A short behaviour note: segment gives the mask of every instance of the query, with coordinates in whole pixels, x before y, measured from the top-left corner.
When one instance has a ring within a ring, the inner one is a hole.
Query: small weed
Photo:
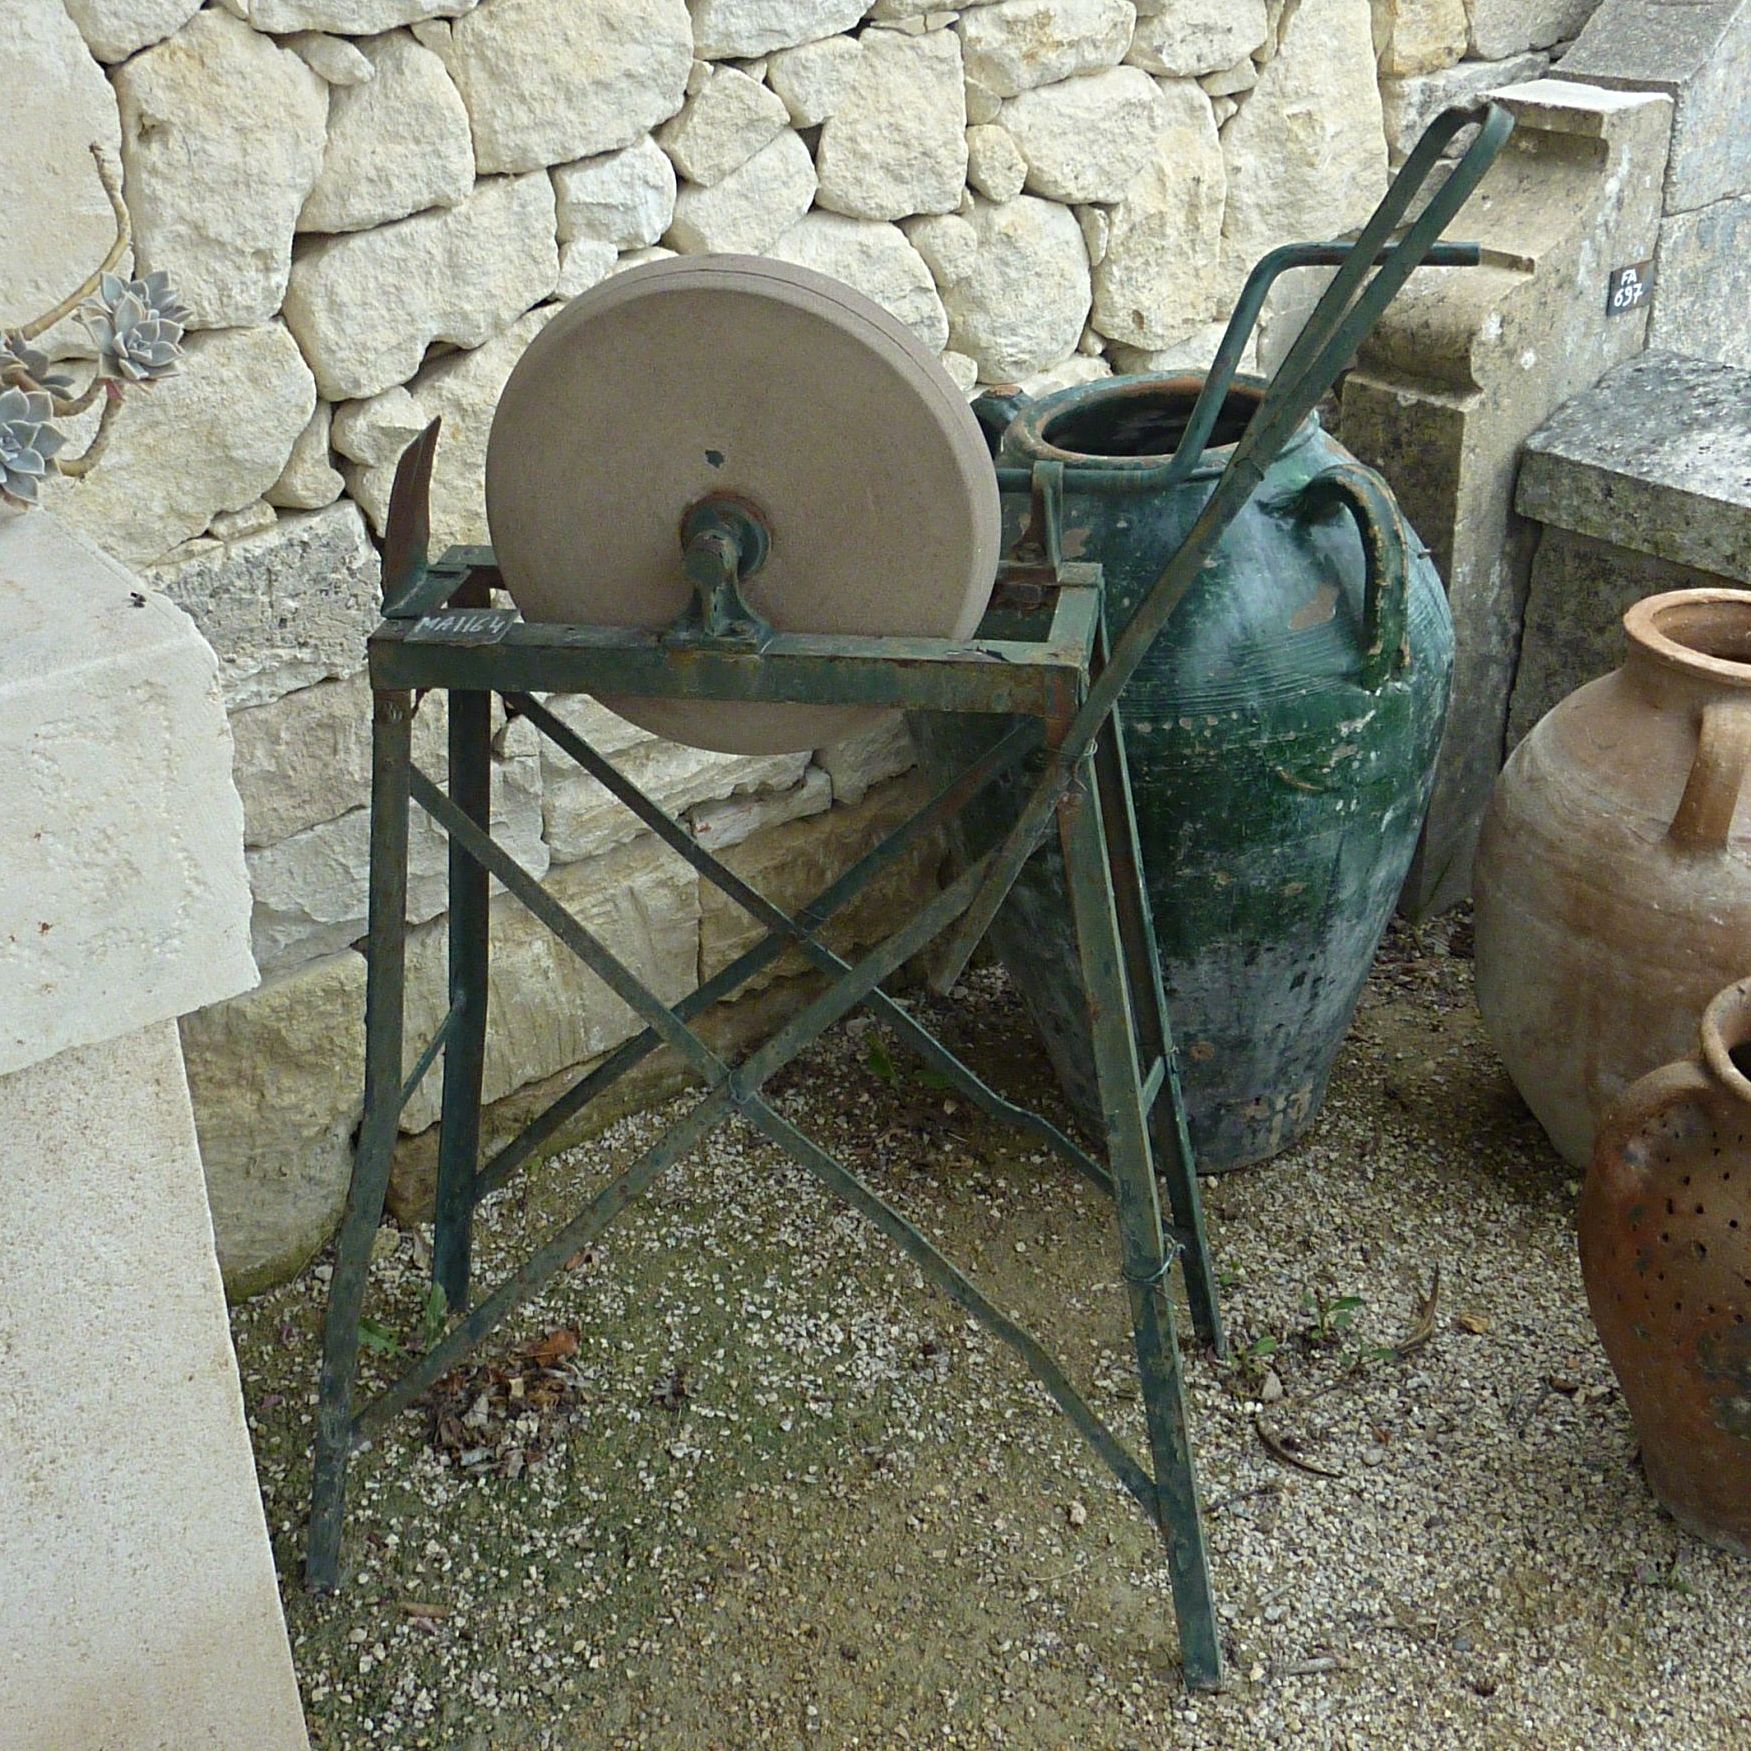
[[[1309,1291],[1303,1296],[1302,1311],[1311,1316],[1311,1338],[1317,1343],[1328,1346],[1334,1344],[1351,1329],[1366,1306],[1365,1298],[1353,1295],[1342,1295],[1328,1298],[1314,1291]]]

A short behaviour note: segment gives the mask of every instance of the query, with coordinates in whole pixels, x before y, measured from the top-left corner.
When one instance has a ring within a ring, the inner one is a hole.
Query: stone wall
[[[140,269],[167,269],[196,316],[182,375],[125,403],[103,466],[50,494],[55,509],[188,608],[219,653],[231,709],[263,989],[189,1024],[187,1046],[220,1236],[233,1288],[265,1282],[308,1256],[337,1212],[357,1109],[366,848],[367,714],[361,655],[377,606],[377,551],[394,463],[417,429],[444,416],[433,482],[435,542],[486,540],[480,474],[491,409],[519,352],[563,301],[623,267],[673,252],[763,252],[840,276],[906,321],[963,387],[1015,379],[1034,392],[1121,371],[1203,364],[1246,271],[1266,248],[1357,226],[1420,128],[1441,105],[1539,74],[1592,8],[1580,0],[998,0],[942,11],[923,0],[52,0],[12,0],[0,13],[0,63],[22,117],[0,139],[9,199],[0,205],[0,326],[33,316],[88,273],[108,241],[108,212],[86,146],[119,151]],[[515,723],[500,739],[494,814],[505,841],[677,994],[715,954],[711,904]],[[658,744],[584,704],[591,729],[710,843],[828,857],[886,810],[911,752],[896,733],[790,760],[736,760]],[[506,976],[494,989],[509,1042],[488,1068],[498,1095],[539,1083],[625,1037],[631,1016],[581,994],[507,918]],[[414,839],[415,963],[437,979],[442,844],[421,826]],[[428,765],[441,765],[441,726],[428,705],[419,732]],[[1264,342],[1298,305],[1266,311]]]

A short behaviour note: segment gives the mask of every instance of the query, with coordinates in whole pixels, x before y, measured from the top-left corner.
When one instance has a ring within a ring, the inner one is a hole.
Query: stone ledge
[[[1515,506],[1526,517],[1744,584],[1751,584],[1751,373],[1721,363],[1650,351],[1613,369],[1592,389],[1568,401],[1527,441]]]

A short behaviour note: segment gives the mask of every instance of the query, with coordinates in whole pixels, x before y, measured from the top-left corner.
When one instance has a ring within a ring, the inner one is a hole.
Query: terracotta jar
[[[1564,1157],[1584,1167],[1603,1110],[1640,1076],[1689,1052],[1703,1009],[1725,982],[1751,969],[1751,819],[1735,819],[1743,777],[1751,758],[1751,592],[1698,588],[1645,598],[1624,616],[1630,651],[1622,668],[1572,693],[1541,720],[1515,751],[1497,782],[1481,833],[1474,875],[1477,997],[1486,1025],[1518,1089]]]
[[[1659,1068],[1632,1085],[1603,1118],[1579,1210],[1580,1255],[1592,1314],[1636,1425],[1649,1486],[1679,1522],[1698,1535],[1739,1552],[1751,1552],[1751,1083],[1741,1066],[1751,1067],[1751,979],[1722,991],[1703,1015],[1700,1055]]]

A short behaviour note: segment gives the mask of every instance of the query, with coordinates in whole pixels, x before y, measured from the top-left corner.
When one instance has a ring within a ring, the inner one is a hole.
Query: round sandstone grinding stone
[[[504,583],[525,619],[653,629],[669,627],[689,604],[679,534],[686,510],[711,493],[730,492],[758,506],[773,534],[765,565],[741,586],[747,603],[779,631],[963,638],[975,630],[989,598],[1000,548],[1000,501],[986,443],[965,399],[934,358],[894,317],[839,282],[801,267],[746,256],[669,259],[620,273],[578,297],[535,338],[510,376],[495,414],[486,461],[487,518]],[[734,754],[804,751],[841,739],[879,715],[859,708],[608,696],[606,703],[637,724],[671,740]]]

